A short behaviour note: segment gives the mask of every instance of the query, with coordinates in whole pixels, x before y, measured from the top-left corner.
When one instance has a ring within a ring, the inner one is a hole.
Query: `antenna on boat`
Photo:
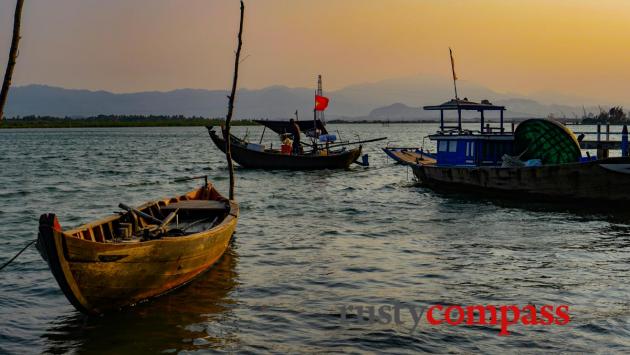
[[[231,92],[227,99],[229,99],[228,106],[228,112],[226,117],[225,152],[228,165],[230,182],[229,193],[229,199],[234,200],[235,179],[234,176],[234,164],[232,160],[231,147],[231,137],[230,130],[234,107],[234,103],[236,95],[241,50],[243,41],[242,40],[245,7],[242,0],[240,2],[240,19],[237,50],[235,56],[234,74]]]
[[[458,100],[459,100],[456,82],[458,78],[457,77],[455,69],[455,64],[454,60],[453,53],[452,49],[449,47],[449,49],[451,64],[453,80],[455,95],[455,99]]]

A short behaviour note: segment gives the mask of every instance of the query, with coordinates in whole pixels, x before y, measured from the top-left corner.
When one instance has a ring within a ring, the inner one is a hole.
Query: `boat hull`
[[[75,308],[84,313],[94,315],[117,310],[166,293],[191,281],[208,269],[222,256],[228,247],[236,227],[238,214],[238,204],[231,202],[228,216],[218,225],[209,230],[185,236],[138,242],[129,242],[106,243],[78,238],[75,233],[61,231],[53,214],[43,215],[40,219],[40,226],[38,240],[38,248],[42,256],[47,262],[62,291]]]
[[[414,174],[420,183],[434,189],[497,194],[508,197],[519,196],[525,196],[547,198],[561,198],[569,200],[590,200],[623,202],[630,201],[630,158],[612,158],[584,163],[549,165],[534,167],[505,168],[497,167],[448,167],[418,164],[412,166]]]
[[[231,151],[233,160],[241,166],[245,168],[254,169],[277,170],[313,170],[336,169],[346,169],[360,157],[362,149],[361,147],[339,153],[333,154],[327,156],[305,155],[294,155],[264,152],[257,151],[249,149],[239,144],[231,144]],[[215,145],[222,151],[225,152],[225,140],[217,135],[213,130],[209,129],[210,136]]]

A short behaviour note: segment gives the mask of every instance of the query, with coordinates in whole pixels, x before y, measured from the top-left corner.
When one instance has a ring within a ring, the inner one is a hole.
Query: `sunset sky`
[[[630,0],[351,0],[248,0],[247,7],[242,87],[259,88],[271,85],[313,86],[315,74],[324,73],[328,90],[349,85],[420,74],[449,76],[448,46],[455,50],[459,79],[481,84],[502,92],[530,93],[548,91],[602,100],[630,102],[626,97],[630,91]],[[15,76],[15,85],[38,83],[72,88],[101,89],[119,92],[184,88],[225,89],[230,83],[239,3],[235,0],[27,0],[24,12],[23,40]],[[0,54],[4,66],[9,46],[14,0],[0,0]]]

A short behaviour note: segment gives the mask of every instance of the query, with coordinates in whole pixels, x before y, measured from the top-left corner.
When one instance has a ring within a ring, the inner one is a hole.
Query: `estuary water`
[[[352,352],[360,353],[473,352],[628,352],[630,348],[630,277],[630,213],[625,210],[592,210],[587,206],[534,204],[461,195],[442,195],[414,184],[411,172],[387,159],[380,149],[387,141],[366,146],[372,167],[353,166],[349,171],[271,172],[237,169],[237,197],[242,206],[239,226],[230,249],[217,265],[191,284],[162,297],[105,317],[85,318],[69,304],[33,246],[0,274],[0,353],[114,353],[118,354],[234,352],[317,353]],[[132,205],[193,190],[200,182],[174,182],[178,178],[205,174],[225,193],[227,172],[224,157],[212,144],[204,127],[186,128],[143,128],[0,130],[0,259],[2,263],[36,237],[39,214],[56,212],[63,227],[75,226],[114,212],[119,201]],[[377,307],[397,304],[420,308],[435,305],[568,305],[571,319],[567,325],[512,325],[509,336],[499,336],[500,326],[432,325],[422,318],[415,330],[410,312],[402,312],[400,322],[373,322],[355,315],[348,306]],[[331,125],[345,139],[388,137],[391,144],[417,146],[436,125],[405,124]],[[263,130],[258,127],[236,127],[235,134],[257,140]]]

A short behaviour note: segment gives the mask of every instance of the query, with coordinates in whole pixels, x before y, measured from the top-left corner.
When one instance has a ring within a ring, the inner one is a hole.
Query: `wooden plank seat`
[[[204,210],[225,211],[228,207],[226,203],[221,201],[211,200],[183,200],[178,202],[172,203],[168,205],[161,208],[162,211],[173,211],[177,209],[184,210]]]

